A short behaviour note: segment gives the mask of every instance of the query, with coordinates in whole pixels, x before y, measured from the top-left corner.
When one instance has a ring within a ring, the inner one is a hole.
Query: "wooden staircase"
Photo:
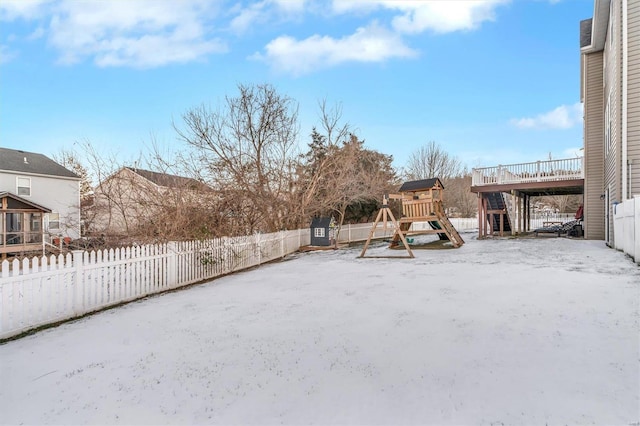
[[[492,232],[501,232],[500,225],[502,220],[502,231],[511,233],[511,224],[507,206],[504,199],[503,193],[498,192],[484,194],[486,201],[487,199],[488,209],[487,221],[492,225]]]

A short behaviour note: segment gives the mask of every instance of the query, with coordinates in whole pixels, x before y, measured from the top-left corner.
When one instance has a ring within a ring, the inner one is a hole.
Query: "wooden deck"
[[[584,194],[584,178],[583,157],[576,158],[504,165],[473,169],[471,192],[478,193],[478,219],[479,239],[495,233],[497,228],[494,224],[495,213],[499,214],[500,225],[498,229],[499,235],[503,235],[505,231],[515,234],[530,231],[530,198],[537,196]],[[511,197],[509,208],[505,208],[503,212],[496,212],[491,209],[490,198],[496,195],[503,197]],[[502,222],[513,221],[513,226],[509,226],[510,230],[504,229]]]

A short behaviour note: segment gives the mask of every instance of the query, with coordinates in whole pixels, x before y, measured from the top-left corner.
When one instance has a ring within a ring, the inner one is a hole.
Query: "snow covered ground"
[[[628,258],[598,242],[560,238],[477,240],[467,233],[465,246],[456,250],[415,250],[416,259],[358,259],[359,247],[336,251],[299,254],[289,260],[230,276],[181,291],[150,298],[0,345],[0,424],[495,424],[567,424],[630,425],[640,421],[640,269]],[[378,243],[367,254],[389,252]]]

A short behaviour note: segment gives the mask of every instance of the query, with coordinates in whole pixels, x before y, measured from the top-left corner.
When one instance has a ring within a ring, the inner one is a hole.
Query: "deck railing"
[[[576,158],[544,161],[539,161],[528,163],[513,164],[482,168],[473,168],[472,186],[478,186],[508,184],[515,184],[533,182],[549,182],[565,180],[580,179],[584,179],[583,157]]]

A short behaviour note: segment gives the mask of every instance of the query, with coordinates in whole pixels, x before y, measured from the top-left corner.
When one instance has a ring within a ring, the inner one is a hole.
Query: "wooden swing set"
[[[407,236],[430,234],[437,234],[441,240],[449,240],[453,247],[457,248],[463,245],[464,241],[449,220],[443,208],[442,201],[444,187],[438,178],[405,182],[400,188],[397,194],[388,194],[383,197],[382,205],[371,229],[367,240],[359,257],[382,258],[415,258],[407,240]],[[379,224],[383,225],[385,230],[390,222],[394,231],[389,248],[397,248],[401,242],[408,254],[407,256],[365,256],[366,252]],[[400,200],[402,207],[402,217],[397,221],[388,204],[389,200]],[[431,229],[414,230],[411,225],[415,222],[428,222]]]

